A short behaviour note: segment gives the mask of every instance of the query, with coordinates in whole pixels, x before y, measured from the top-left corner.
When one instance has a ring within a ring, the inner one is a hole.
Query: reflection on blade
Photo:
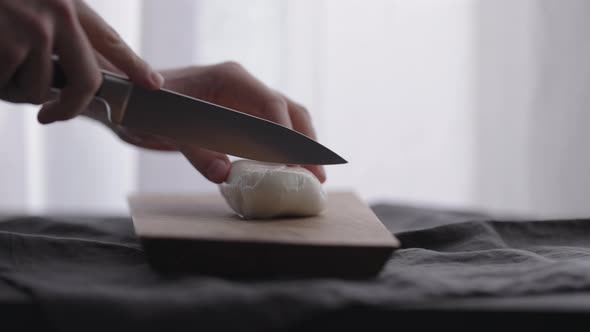
[[[136,129],[172,139],[182,144],[197,146],[239,157],[260,161],[286,164],[315,165],[344,164],[346,160],[311,138],[285,127],[269,121],[220,106],[165,90],[150,91],[134,87],[127,105],[127,109],[122,124],[127,127]]]

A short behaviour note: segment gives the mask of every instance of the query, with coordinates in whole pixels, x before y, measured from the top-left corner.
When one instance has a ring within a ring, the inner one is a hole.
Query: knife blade
[[[165,89],[155,90],[148,90],[135,85],[126,78],[103,70],[103,82],[95,97],[105,103],[110,121],[115,124],[170,139],[185,145],[192,145],[242,158],[273,163],[307,165],[326,165],[348,163],[345,159],[315,140],[296,131],[268,120],[196,98]],[[52,87],[59,90],[65,86],[66,78],[58,62],[54,58],[53,63],[54,70]]]

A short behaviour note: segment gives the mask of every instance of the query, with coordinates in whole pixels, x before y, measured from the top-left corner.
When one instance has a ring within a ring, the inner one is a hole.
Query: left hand
[[[281,94],[269,88],[246,71],[240,64],[230,62],[207,66],[196,66],[162,72],[165,79],[165,88],[227,107],[239,110],[280,124],[300,132],[312,138],[317,139],[310,116],[305,108]],[[109,127],[123,140],[130,144],[149,149],[165,151],[180,151],[203,176],[215,183],[220,183],[226,180],[230,170],[231,164],[229,158],[225,154],[194,146],[179,145],[174,142],[159,137],[133,131],[114,125],[106,120],[103,115],[104,111],[98,112],[95,104],[86,115],[99,120]],[[327,178],[323,167],[314,165],[305,166],[323,183]]]

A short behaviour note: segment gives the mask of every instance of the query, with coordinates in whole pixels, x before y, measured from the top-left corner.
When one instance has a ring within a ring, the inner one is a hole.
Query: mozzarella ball
[[[314,174],[302,167],[266,163],[248,160],[237,160],[232,163],[232,167],[226,182],[219,185],[222,195],[230,207],[240,216],[247,219],[263,219],[284,216],[300,217],[317,215],[325,209],[327,196],[321,184]]]

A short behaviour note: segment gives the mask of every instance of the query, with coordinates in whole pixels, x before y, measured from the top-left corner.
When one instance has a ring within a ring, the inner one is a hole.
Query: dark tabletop
[[[491,216],[475,212],[461,212],[393,204],[376,204],[371,207],[386,226],[400,239],[403,247],[395,252],[379,275],[369,280],[310,279],[233,280],[199,275],[166,277],[154,272],[148,264],[128,218],[39,217],[4,217],[0,221],[0,309],[4,319],[49,330],[79,331],[132,330],[176,330],[193,329],[245,331],[326,329],[359,325],[363,327],[411,321],[416,327],[425,321],[447,323],[475,321],[500,326],[509,317],[519,319],[530,327],[534,323],[546,326],[584,320],[590,310],[590,220],[495,220]]]

